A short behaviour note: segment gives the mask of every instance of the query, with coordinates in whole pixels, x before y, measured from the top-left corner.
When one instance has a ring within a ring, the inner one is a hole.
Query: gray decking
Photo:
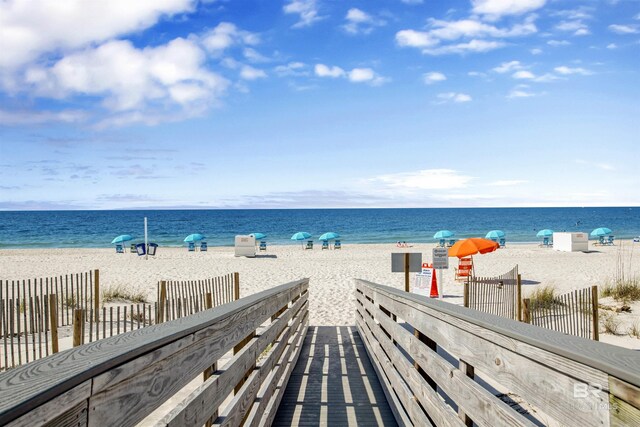
[[[396,422],[360,337],[355,327],[312,327],[307,333],[299,359],[289,381],[274,422],[275,426],[321,425],[338,426],[396,426]]]

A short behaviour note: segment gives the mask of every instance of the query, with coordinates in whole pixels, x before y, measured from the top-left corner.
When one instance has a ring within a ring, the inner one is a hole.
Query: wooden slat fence
[[[576,290],[563,294],[554,296],[551,301],[542,301],[529,299],[525,299],[525,320],[534,325],[557,331],[562,333],[590,339],[599,340],[598,299],[598,290],[596,285],[592,287]]]
[[[204,376],[204,382],[166,414],[157,425],[170,426],[201,425],[239,426],[271,425],[291,372],[297,361],[308,326],[308,278],[273,288],[221,306],[172,321],[136,330],[64,351],[0,374],[0,425],[52,425],[131,426],[140,422],[198,376]],[[235,347],[236,352],[223,366],[216,366],[217,361]]]
[[[155,315],[157,311],[157,303],[152,304],[144,303],[136,303],[138,304],[118,305],[111,305],[108,307],[102,307],[99,311],[99,319],[96,323],[93,309],[88,311],[80,310],[79,318],[83,320],[78,324],[74,323],[74,331],[79,330],[78,334],[81,338],[76,345],[79,345],[95,341],[130,331],[142,328],[155,324]]]
[[[62,275],[51,277],[17,280],[0,280],[0,371],[33,361],[57,351],[57,328],[69,326],[73,323],[73,313],[75,309],[92,310],[99,308],[99,270],[94,270],[86,272]]]
[[[214,307],[239,299],[239,273],[236,272],[212,278],[201,280],[177,281],[162,281],[157,284],[157,299],[161,312],[159,318],[165,321],[172,320],[190,315],[198,312],[204,310],[206,306],[205,295],[212,294],[212,303]]]
[[[468,281],[464,283],[464,306],[470,308],[480,311],[504,317],[511,319],[520,320],[521,282],[517,264],[513,269],[502,275],[495,277],[483,277],[471,276]]]
[[[562,334],[555,331],[405,292],[362,280],[355,280],[356,324],[399,425],[473,426],[520,426],[557,425],[597,427],[640,425],[640,356],[633,350]]]

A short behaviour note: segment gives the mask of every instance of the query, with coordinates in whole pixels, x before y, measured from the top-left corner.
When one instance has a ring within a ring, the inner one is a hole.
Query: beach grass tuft
[[[551,308],[561,303],[555,298],[556,291],[554,286],[550,285],[546,285],[537,288],[529,295],[530,303],[532,309],[547,309]]]
[[[602,291],[602,297],[612,297],[617,301],[621,301],[625,303],[640,300],[640,278],[636,276],[636,277],[625,279],[619,279],[614,283],[605,285]]]
[[[630,337],[634,337],[640,339],[640,323],[634,323],[630,328],[628,333]]]
[[[614,314],[605,314],[602,319],[602,323],[604,327],[606,333],[609,333],[615,335],[619,335],[620,321],[616,318]]]
[[[139,292],[135,292],[127,289],[122,286],[115,286],[107,289],[103,291],[102,296],[102,302],[107,303],[117,301],[129,301],[135,303],[146,303],[147,301],[146,297],[143,293]]]

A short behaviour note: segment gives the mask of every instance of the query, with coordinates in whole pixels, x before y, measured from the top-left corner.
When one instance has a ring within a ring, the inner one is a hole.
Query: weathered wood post
[[[469,307],[469,282],[467,281],[465,281],[463,285],[463,301],[464,307]]]
[[[166,281],[160,281],[160,298],[158,302],[158,311],[157,316],[156,323],[162,323],[165,321],[166,299]]]
[[[531,299],[527,298],[523,300],[523,319],[522,321],[526,323],[531,323],[530,310],[530,300]]]
[[[475,374],[474,367],[461,359],[459,361],[459,370],[465,374],[468,378],[474,379]],[[459,407],[458,410],[458,415],[465,425],[471,427],[473,424],[473,422],[469,416]]]
[[[52,353],[56,354],[59,350],[58,333],[57,329],[58,327],[57,304],[57,298],[56,294],[49,294],[49,312],[51,333],[52,349]]]
[[[518,321],[522,321],[522,295],[521,280],[521,276],[519,273],[517,276],[516,299],[517,297],[517,319]]]
[[[597,286],[591,286],[592,310],[592,336],[594,341],[599,341],[599,323],[598,290]]]
[[[409,280],[410,258],[410,254],[405,252],[404,257],[404,266],[405,286],[405,292],[410,292]]]
[[[94,272],[94,312],[95,320],[96,324],[98,324],[100,319],[99,318],[99,299],[100,295],[99,276],[99,271],[97,268]]]
[[[84,321],[84,310],[80,309],[74,309],[73,330],[73,348],[82,344],[82,337],[83,339],[82,333]]]
[[[240,291],[239,272],[235,272],[234,275],[234,300],[236,300],[240,299]]]

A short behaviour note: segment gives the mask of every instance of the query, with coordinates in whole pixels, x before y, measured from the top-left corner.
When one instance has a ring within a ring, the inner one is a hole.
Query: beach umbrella
[[[262,233],[253,233],[249,235],[252,236],[256,239],[254,240],[261,240],[267,237],[267,235]]]
[[[589,234],[592,236],[600,237],[601,236],[609,235],[613,231],[610,229],[605,227],[602,227],[595,229]]]
[[[338,233],[332,232],[329,232],[322,234],[319,238],[320,241],[325,241],[332,240],[340,238],[340,236]]]
[[[122,243],[126,241],[134,240],[133,239],[133,237],[129,235],[120,235],[113,239],[111,243],[113,244]]]
[[[450,238],[455,236],[456,235],[452,232],[448,230],[441,230],[434,234],[433,238],[436,239],[445,239]]]
[[[548,229],[544,229],[539,231],[536,236],[539,237],[551,237],[553,234],[553,230]]]
[[[184,239],[184,242],[194,242],[202,240],[206,237],[205,236],[199,233],[193,233],[195,234],[191,234]]]
[[[487,239],[496,239],[503,238],[505,237],[505,233],[503,231],[499,230],[492,230],[488,232],[485,237]]]
[[[495,251],[499,247],[498,243],[490,240],[479,238],[469,238],[456,242],[449,250],[448,255],[451,257],[456,257],[461,258],[479,253],[483,254]]]
[[[293,235],[292,234],[291,240],[303,241],[304,240],[311,238],[311,236],[309,233],[305,232],[298,232]]]

